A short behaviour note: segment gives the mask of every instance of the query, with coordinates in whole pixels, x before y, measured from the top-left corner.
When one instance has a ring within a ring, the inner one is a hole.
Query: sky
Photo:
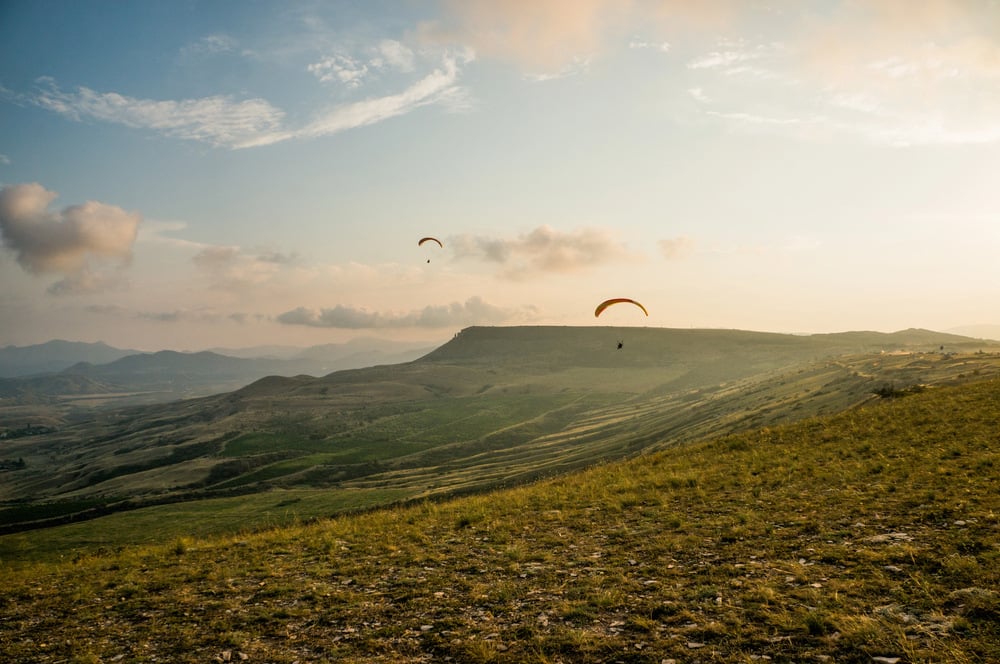
[[[1000,1],[956,0],[502,0],[315,2],[152,0],[142,2],[1,0],[0,16],[0,347],[64,339],[146,350],[336,343],[360,337],[438,342],[471,325],[594,325],[723,328],[799,333],[999,325],[1000,316]],[[624,303],[594,317],[596,304],[615,296],[639,300],[650,314]]]

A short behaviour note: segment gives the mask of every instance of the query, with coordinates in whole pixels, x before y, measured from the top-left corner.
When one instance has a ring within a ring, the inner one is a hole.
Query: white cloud
[[[671,49],[670,43],[665,41],[657,42],[650,42],[637,38],[633,38],[628,45],[630,49],[638,49],[645,50],[649,49],[656,50],[666,53]]]
[[[420,107],[432,104],[441,104],[452,109],[460,109],[464,103],[463,93],[457,82],[459,72],[457,60],[453,57],[446,57],[441,66],[400,93],[338,106],[322,114],[310,123],[290,135],[297,137],[312,138],[329,135],[371,124],[408,113]],[[266,135],[261,140],[269,142]]]
[[[741,39],[719,41],[717,49],[692,59],[687,66],[713,91],[711,104],[703,100],[705,113],[745,130],[782,132],[808,140],[834,140],[849,135],[875,144],[893,146],[982,144],[1000,142],[1000,31],[1000,4],[932,1],[912,3],[884,0],[877,3],[841,3],[831,6],[824,22],[811,22],[791,13],[774,40],[753,44]]]
[[[542,82],[575,76],[587,73],[591,64],[592,57],[588,55],[574,56],[570,62],[555,71],[538,73],[530,73],[525,75],[525,79],[537,82]]]
[[[359,88],[368,73],[368,66],[346,54],[336,54],[322,58],[319,62],[308,65],[307,70],[314,75],[322,82],[339,82],[350,88]]]
[[[484,324],[497,324],[523,318],[530,314],[531,308],[520,311],[506,309],[489,304],[476,295],[463,303],[455,302],[448,305],[429,306],[408,312],[379,312],[342,305],[316,310],[301,307],[279,314],[275,319],[282,324],[316,327],[350,329],[387,328],[438,328]]]
[[[190,58],[213,55],[221,53],[233,52],[237,49],[238,43],[236,39],[228,35],[221,33],[206,35],[206,36],[181,48],[180,52],[181,58]]]
[[[737,64],[743,63],[758,58],[760,55],[744,52],[734,51],[712,52],[693,61],[688,64],[689,69],[728,69]]]
[[[398,93],[335,106],[318,114],[313,120],[299,127],[286,127],[284,112],[262,99],[235,100],[225,95],[179,101],[138,99],[114,93],[101,93],[82,86],[74,92],[61,91],[51,79],[42,79],[40,89],[34,94],[15,96],[19,99],[78,121],[92,119],[157,131],[172,137],[205,142],[215,146],[236,149],[264,146],[288,140],[317,138],[376,123],[411,112],[423,106],[437,104],[451,111],[463,111],[470,107],[468,95],[458,83],[460,65],[472,59],[470,53],[444,55],[440,66]]]
[[[388,66],[401,72],[412,72],[415,68],[415,54],[407,45],[395,40],[387,39],[381,41],[377,48],[378,56],[372,60],[373,65],[379,67]]]
[[[68,207],[56,213],[47,210],[57,194],[36,183],[7,186],[0,190],[0,230],[4,246],[16,253],[18,263],[28,272],[34,274],[59,274],[64,278],[49,290],[57,294],[71,294],[110,289],[122,283],[120,276],[98,269],[101,264],[128,266],[141,219],[140,214],[94,201]]]
[[[133,128],[156,130],[173,137],[206,142],[216,146],[236,147],[261,135],[277,135],[280,130],[285,114],[261,98],[237,101],[227,96],[216,96],[178,101],[139,99],[115,93],[101,93],[82,86],[74,92],[65,92],[59,89],[51,79],[42,79],[42,88],[28,99],[43,108],[76,120],[94,119],[123,125]]]
[[[148,219],[144,220],[137,238],[137,242],[143,244],[156,244],[196,251],[200,251],[211,246],[206,244],[170,236],[169,234],[182,231],[188,228],[187,222],[181,221],[166,221]]]

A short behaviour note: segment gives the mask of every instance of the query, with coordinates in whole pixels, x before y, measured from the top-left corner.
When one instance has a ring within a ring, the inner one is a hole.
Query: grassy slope
[[[0,573],[0,658],[12,661],[210,661],[214,658],[255,661],[417,662],[428,661],[501,662],[685,662],[822,661],[979,662],[1000,661],[1000,446],[1000,380],[930,390],[844,412],[661,451],[522,488],[341,518],[253,535],[209,540],[178,538],[172,545],[99,554],[68,562]]]
[[[873,398],[872,391],[882,384],[946,383],[997,374],[1000,356],[985,353],[951,354],[854,355],[799,364],[789,370],[759,370],[787,359],[787,341],[798,345],[808,338],[721,331],[711,335],[709,350],[740,358],[756,374],[715,384],[714,368],[699,361],[687,374],[672,368],[572,368],[542,373],[429,363],[332,374],[324,379],[268,379],[229,396],[124,412],[121,416],[46,443],[36,438],[13,441],[29,461],[56,459],[51,468],[3,473],[4,492],[23,490],[29,481],[36,491],[48,488],[74,500],[31,505],[13,503],[0,513],[3,523],[95,508],[104,513],[124,496],[146,494],[145,504],[169,503],[74,524],[0,536],[0,557],[6,564],[76,555],[79,549],[115,549],[136,542],[163,542],[184,533],[224,534],[401,501],[508,486],[629,456],[648,449],[844,410]],[[479,338],[462,343],[472,359],[495,356]],[[662,347],[636,339],[635,355],[663,353]],[[527,347],[546,356],[551,350],[536,332]],[[694,388],[680,388],[671,377],[686,379],[707,371]],[[752,339],[778,340],[779,353],[763,350]],[[684,348],[684,331],[667,331],[675,336],[668,349]],[[687,343],[705,349],[704,336],[691,333]],[[537,368],[537,360],[524,351],[516,356]],[[623,391],[599,393],[587,385]],[[488,341],[496,331],[486,328],[481,334]],[[217,473],[230,464],[236,475]],[[599,363],[608,359],[588,352]]]

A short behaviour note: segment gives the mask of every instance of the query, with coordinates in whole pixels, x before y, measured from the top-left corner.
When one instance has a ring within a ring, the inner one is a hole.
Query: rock
[[[883,543],[903,541],[913,541],[913,537],[906,533],[900,532],[892,532],[883,534],[871,536],[864,539],[864,541],[874,543]]]

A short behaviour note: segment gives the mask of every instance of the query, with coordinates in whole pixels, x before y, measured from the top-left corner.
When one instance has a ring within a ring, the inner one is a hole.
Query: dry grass
[[[202,541],[180,537],[168,546],[130,550],[0,574],[0,660],[49,662],[179,661],[329,662],[734,662],[883,661],[972,663],[1000,661],[1000,458],[1000,382],[935,389],[836,415],[664,451],[524,488],[343,518],[242,537]]]

